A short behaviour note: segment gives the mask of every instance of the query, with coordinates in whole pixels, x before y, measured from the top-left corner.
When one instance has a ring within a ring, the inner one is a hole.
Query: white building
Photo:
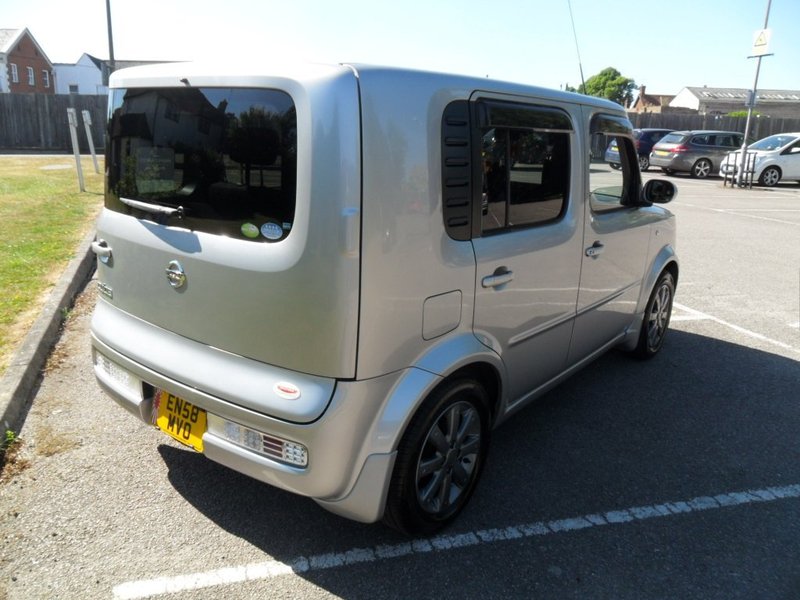
[[[56,94],[104,95],[108,94],[108,88],[103,82],[103,61],[88,54],[84,53],[75,64],[59,63],[54,64],[56,84]]]

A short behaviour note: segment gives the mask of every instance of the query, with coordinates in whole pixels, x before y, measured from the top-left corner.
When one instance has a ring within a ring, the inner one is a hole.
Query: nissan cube
[[[262,65],[219,68],[195,64],[161,64],[118,71],[111,76],[107,131],[105,204],[97,224],[98,298],[91,325],[94,369],[101,388],[136,417],[211,460],[266,483],[312,499],[333,513],[364,522],[383,521],[410,535],[430,534],[454,519],[469,501],[486,462],[492,431],[515,412],[609,349],[619,348],[648,359],[663,347],[678,278],[674,216],[660,206],[676,195],[674,184],[656,179],[642,185],[631,125],[620,105],[586,96],[485,79],[360,65]],[[613,138],[618,141],[620,170],[591,159],[590,149]],[[139,443],[132,427],[127,445]]]

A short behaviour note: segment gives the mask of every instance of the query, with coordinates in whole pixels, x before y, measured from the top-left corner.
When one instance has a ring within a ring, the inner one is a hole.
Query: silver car
[[[409,534],[428,534],[451,522],[467,504],[486,462],[492,430],[515,412],[612,347],[648,359],[663,347],[678,277],[674,217],[661,206],[677,193],[672,183],[655,179],[642,186],[630,123],[619,105],[590,97],[482,79],[355,65],[215,68],[191,64],[163,64],[118,71],[110,77],[106,203],[97,225],[99,299],[91,322],[94,369],[101,388],[136,417],[206,457],[266,483],[310,498],[339,515],[365,522],[383,521]],[[592,143],[612,136],[619,140],[621,170],[587,162]],[[125,445],[141,443],[132,427]]]
[[[654,145],[650,157],[650,166],[660,167],[666,174],[670,175],[676,172],[688,172],[692,177],[705,178],[718,172],[721,162],[729,152],[741,147],[744,135],[740,133],[728,131],[701,130],[703,131],[678,131],[670,133]]]

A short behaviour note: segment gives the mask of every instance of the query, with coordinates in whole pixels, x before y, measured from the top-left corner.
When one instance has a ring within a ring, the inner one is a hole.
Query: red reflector
[[[680,145],[682,146],[677,146],[671,149],[671,152],[676,153],[680,153],[685,152],[689,149],[685,146]]]

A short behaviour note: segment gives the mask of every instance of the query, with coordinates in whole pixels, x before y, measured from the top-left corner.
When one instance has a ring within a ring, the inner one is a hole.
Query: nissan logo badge
[[[181,264],[176,260],[171,261],[166,269],[166,274],[168,282],[173,288],[178,289],[185,285],[186,281],[186,276]]]

